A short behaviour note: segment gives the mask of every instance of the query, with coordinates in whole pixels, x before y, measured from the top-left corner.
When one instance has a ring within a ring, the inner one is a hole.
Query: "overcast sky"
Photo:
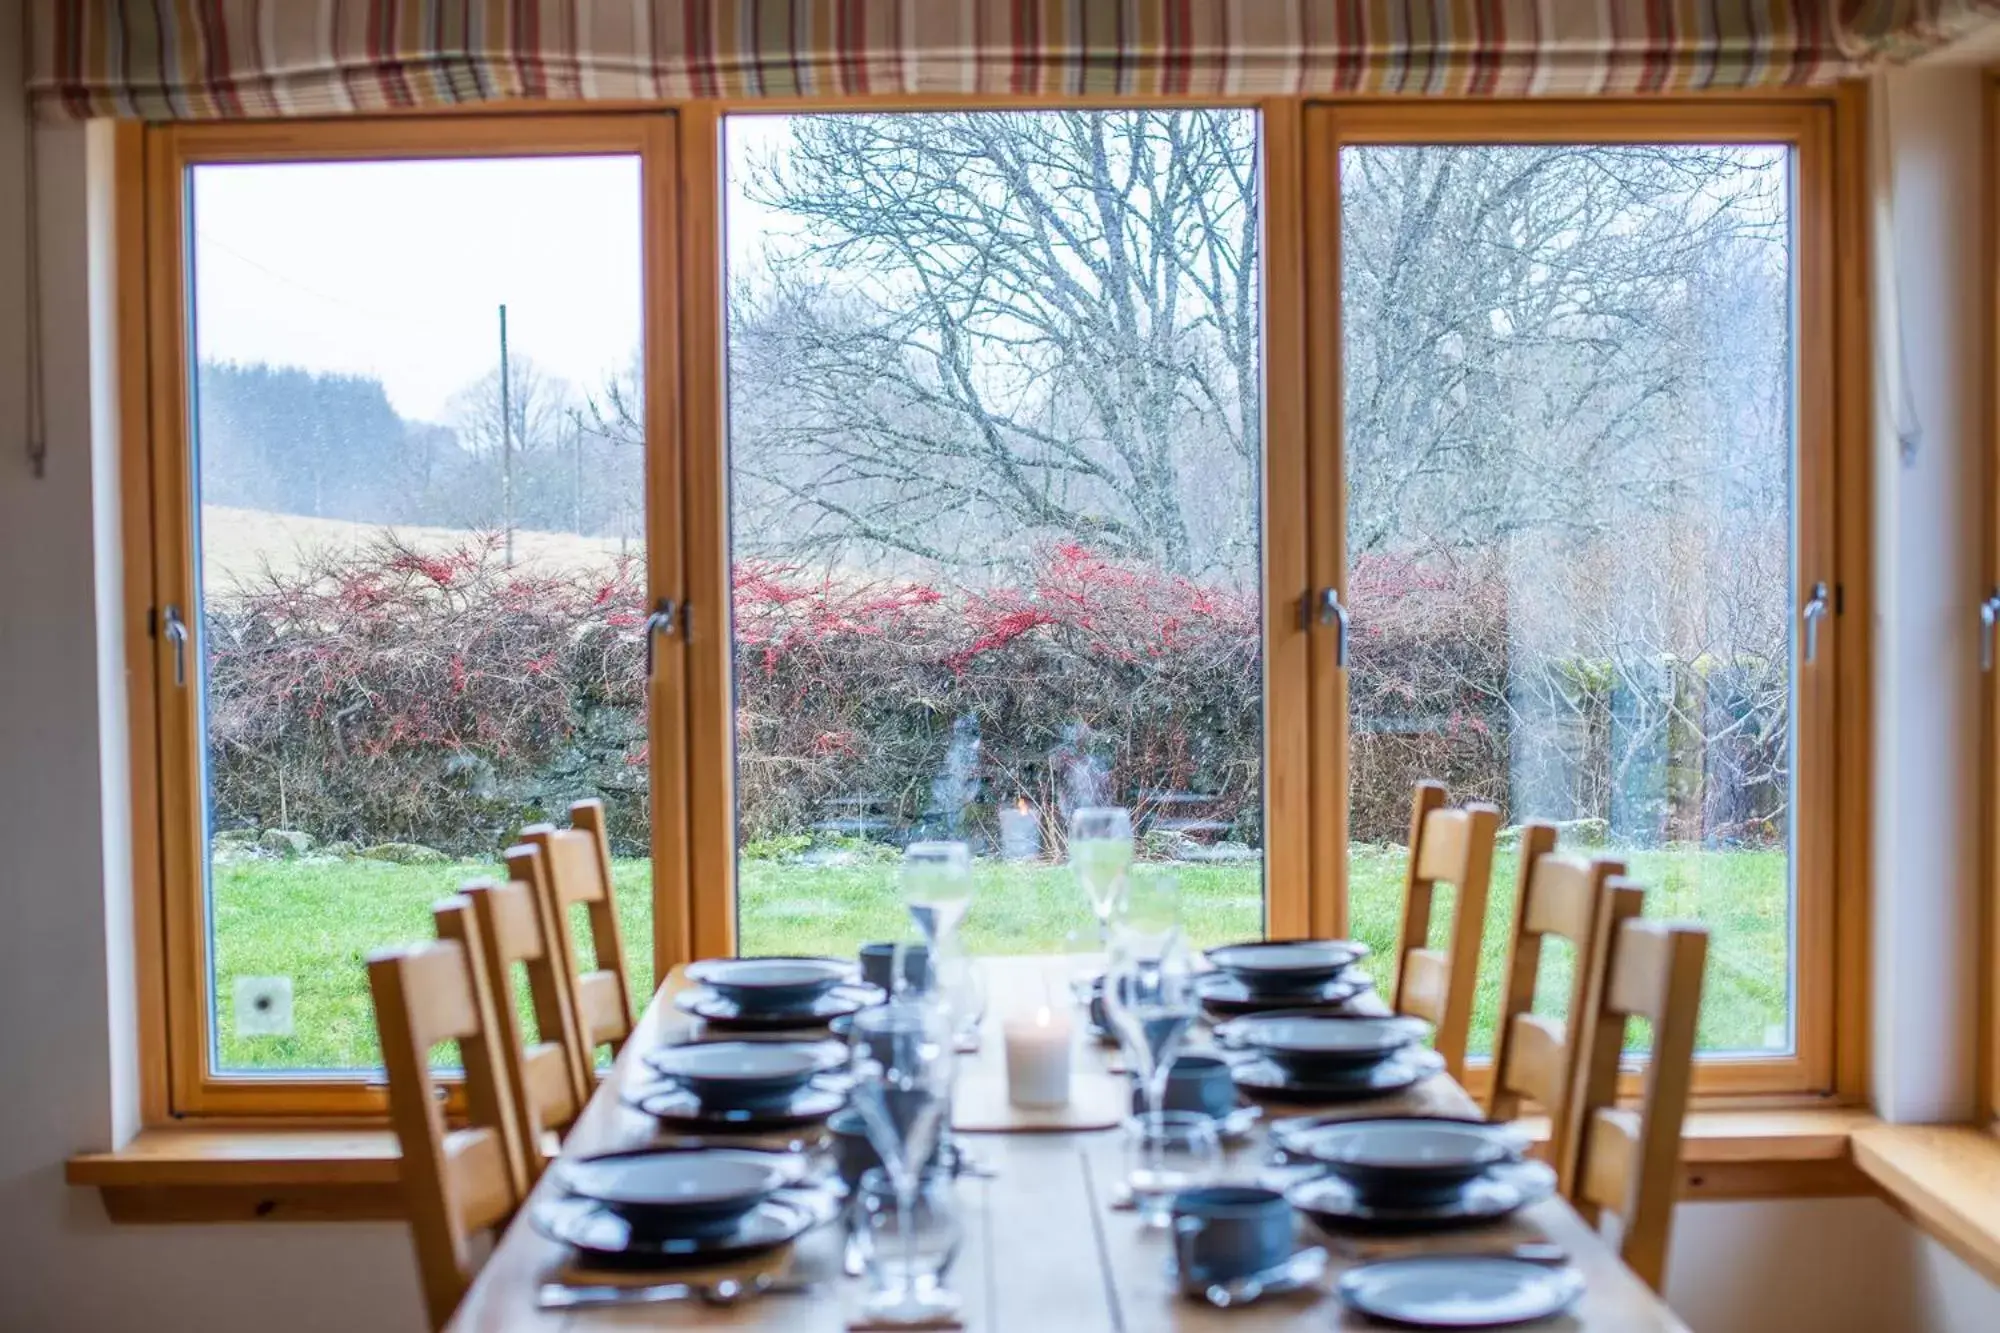
[[[508,304],[510,347],[585,390],[627,366],[640,341],[641,245],[638,162],[630,157],[216,166],[196,168],[194,186],[194,270],[198,351],[203,358],[293,365],[379,377],[399,414],[416,419],[442,421],[451,395],[498,364],[497,306]],[[744,258],[759,234],[784,225],[731,191],[731,263]],[[732,117],[728,136],[734,154],[766,151],[786,136],[782,117]]]

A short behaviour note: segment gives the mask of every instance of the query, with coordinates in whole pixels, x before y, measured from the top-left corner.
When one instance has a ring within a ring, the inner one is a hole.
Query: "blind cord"
[[[21,5],[22,58],[28,65],[22,78],[25,187],[22,192],[24,212],[24,288],[22,305],[25,337],[26,453],[34,478],[41,479],[46,475],[47,445],[43,375],[39,249],[39,181],[35,109],[30,77],[34,60],[33,3]]]

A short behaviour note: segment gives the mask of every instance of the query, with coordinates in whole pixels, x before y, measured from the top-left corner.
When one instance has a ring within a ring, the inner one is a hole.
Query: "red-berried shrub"
[[[1200,582],[1063,543],[1047,549],[1014,585],[974,588],[833,576],[751,559],[733,569],[737,810],[744,840],[850,827],[894,837],[925,833],[991,836],[994,807],[1024,798],[1049,817],[1081,799],[1197,814],[1209,838],[1262,844],[1263,608],[1254,593]],[[300,828],[324,840],[416,842],[460,855],[489,855],[528,821],[555,818],[579,795],[605,798],[619,853],[644,856],[648,842],[642,567],[632,558],[567,571],[506,566],[498,539],[476,538],[449,550],[420,550],[385,535],[360,548],[316,554],[213,598],[205,626],[215,826]],[[1510,802],[1518,694],[1552,710],[1533,743],[1556,748],[1562,809],[1600,819],[1620,800],[1614,750],[1668,773],[1656,828],[1683,837],[1729,821],[1770,803],[1742,775],[1782,773],[1783,718],[1763,717],[1767,663],[1675,663],[1647,682],[1623,681],[1607,662],[1579,659],[1510,665],[1506,583],[1493,570],[1372,555],[1354,562],[1348,600],[1356,609],[1350,668],[1350,834],[1358,841],[1400,840],[1413,781],[1443,777],[1455,796]],[[1715,743],[1700,728],[1721,717]]]

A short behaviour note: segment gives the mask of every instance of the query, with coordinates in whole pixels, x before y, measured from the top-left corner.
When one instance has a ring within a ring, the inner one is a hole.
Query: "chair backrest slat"
[[[1490,804],[1472,803],[1458,809],[1447,808],[1444,786],[1424,780],[1414,790],[1405,894],[1399,936],[1394,1010],[1426,1019],[1435,1025],[1434,1045],[1454,1078],[1463,1079],[1499,812]],[[1435,887],[1438,882],[1451,883],[1456,893],[1449,947],[1441,951],[1428,948]]]
[[[473,1238],[506,1222],[525,1195],[518,1122],[495,1059],[498,1030],[476,943],[450,939],[371,955],[367,967],[390,1098],[391,1117],[401,1149],[400,1168],[427,1310],[433,1327],[443,1327],[468,1287],[479,1263]],[[430,1057],[434,1047],[456,1041],[464,1071],[468,1125],[448,1132]]]
[[[1557,830],[1550,824],[1531,820],[1521,828],[1514,919],[1501,1001],[1496,1017],[1493,1081],[1488,1104],[1489,1120],[1506,1121],[1520,1115],[1524,1099],[1538,1102],[1550,1119],[1547,1159],[1558,1164],[1569,1155],[1576,1125],[1575,1094],[1583,1048],[1578,1036],[1594,975],[1604,962],[1597,948],[1596,919],[1608,883],[1625,868],[1607,857],[1591,860],[1557,855]],[[1572,947],[1573,967],[1566,1022],[1532,1013],[1545,939],[1565,939]]]
[[[587,799],[570,807],[575,826],[564,831],[545,824],[522,829],[523,844],[534,850],[538,864],[525,875],[509,850],[510,873],[535,883],[553,923],[559,962],[566,975],[581,1036],[587,1076],[594,1080],[595,1052],[608,1043],[615,1055],[635,1023],[601,802]],[[585,907],[594,958],[588,970],[580,964],[570,923],[571,909],[580,904]]]
[[[464,885],[457,900],[441,906],[436,913],[440,938],[460,938],[465,932],[459,918],[470,913],[500,1033],[500,1067],[509,1093],[518,1109],[526,1177],[533,1182],[547,1161],[546,1138],[566,1131],[585,1105],[589,1092],[581,1074],[580,1041],[571,999],[554,949],[545,909],[528,883],[476,881]],[[516,1006],[512,978],[517,965],[525,975],[536,1030],[533,1042],[526,1038]]]
[[[1690,1090],[1708,941],[1707,930],[1700,925],[1639,920],[1640,893],[1636,885],[1613,878],[1599,911],[1598,940],[1606,960],[1586,1002],[1585,1044],[1575,1100],[1578,1127],[1569,1161],[1558,1164],[1563,1190],[1593,1224],[1608,1210],[1621,1219],[1621,1257],[1655,1290],[1662,1288],[1674,1200],[1679,1181],[1680,1137]],[[1618,1073],[1627,1022],[1633,1016],[1649,1021],[1652,1039],[1638,1112],[1616,1107]]]

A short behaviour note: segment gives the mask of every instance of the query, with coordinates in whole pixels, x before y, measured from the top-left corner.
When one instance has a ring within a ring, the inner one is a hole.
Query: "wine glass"
[[[1127,875],[1133,859],[1132,829],[1129,811],[1121,807],[1082,807],[1073,812],[1070,822],[1068,852],[1072,867],[1098,920],[1101,944],[1108,940],[1109,922],[1126,889]]]
[[[885,1270],[903,1275],[900,1281],[886,1284],[869,1298],[868,1314],[882,1322],[916,1324],[939,1320],[956,1312],[959,1298],[936,1283],[915,1280],[922,1269],[915,1221],[923,1168],[948,1128],[955,1061],[951,1014],[935,994],[902,990],[887,1003],[857,1012],[851,1030],[851,1103],[859,1113],[897,1199],[897,1235],[904,1261]]]
[[[1125,1126],[1127,1178],[1133,1204],[1143,1224],[1156,1229],[1170,1225],[1173,1199],[1178,1192],[1214,1182],[1221,1172],[1222,1150],[1217,1122],[1205,1113],[1189,1111],[1149,1111],[1134,1117]]]
[[[1171,941],[1180,938],[1182,927],[1182,900],[1178,875],[1169,867],[1158,865],[1135,865],[1128,871],[1125,897],[1119,905],[1116,917],[1117,928],[1129,942],[1144,952],[1157,956],[1167,953]]]
[[[905,849],[901,878],[904,903],[929,946],[934,966],[945,950],[972,902],[973,891],[970,854],[965,842],[914,842]]]
[[[911,1290],[942,1298],[955,1307],[957,1298],[943,1287],[944,1275],[950,1270],[962,1240],[950,1174],[938,1171],[925,1177],[915,1195],[915,1209],[907,1209],[888,1174],[880,1168],[867,1171],[857,1184],[855,1235],[874,1294]],[[914,1249],[902,1240],[906,1234],[914,1237]]]
[[[1113,925],[1110,963],[1105,978],[1104,1009],[1111,1028],[1125,1050],[1128,1064],[1138,1079],[1146,1113],[1156,1113],[1161,1109],[1167,1071],[1199,1012],[1194,966],[1179,926],[1176,897],[1149,903],[1159,912],[1169,900],[1175,907],[1170,924],[1155,917],[1136,922],[1125,916]]]

